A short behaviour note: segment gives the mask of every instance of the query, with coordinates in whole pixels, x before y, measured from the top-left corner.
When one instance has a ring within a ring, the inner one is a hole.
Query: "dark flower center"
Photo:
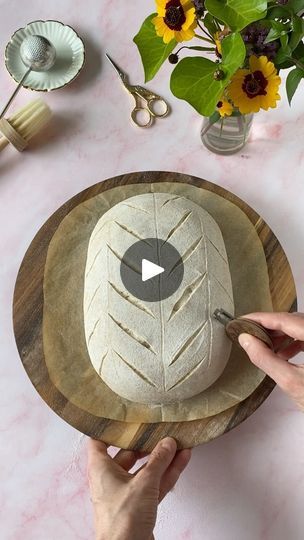
[[[254,98],[259,95],[265,95],[267,94],[266,90],[265,90],[268,84],[267,80],[261,71],[255,71],[253,74],[249,74],[245,77],[244,82],[242,86],[243,91],[245,92],[248,98]]]
[[[164,19],[165,24],[172,30],[177,31],[182,30],[182,26],[186,20],[185,14],[182,6],[179,0],[170,0],[166,5],[166,13]]]

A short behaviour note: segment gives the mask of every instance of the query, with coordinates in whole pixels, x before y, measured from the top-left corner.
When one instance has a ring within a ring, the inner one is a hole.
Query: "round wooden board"
[[[55,212],[40,229],[27,250],[19,271],[16,282],[13,305],[13,317],[15,337],[21,360],[26,371],[34,386],[44,400],[58,415],[80,431],[92,437],[122,448],[140,449],[146,451],[151,451],[157,442],[165,436],[173,436],[177,441],[179,448],[192,447],[217,437],[235,427],[248,417],[259,407],[272,391],[276,384],[267,376],[252,395],[239,404],[215,416],[200,420],[182,422],[141,424],[120,422],[92,415],[71,403],[57,388],[50,379],[44,358],[42,329],[43,307],[43,281],[45,264],[48,247],[54,233],[66,215],[79,204],[109,189],[128,184],[166,182],[170,181],[189,184],[216,193],[237,205],[247,216],[254,226],[262,242],[268,266],[270,287],[274,311],[295,311],[297,307],[296,291],[293,276],[285,254],[273,232],[258,214],[239,198],[222,188],[205,180],[183,174],[163,172],[142,172],[123,175],[98,183],[76,195]]]

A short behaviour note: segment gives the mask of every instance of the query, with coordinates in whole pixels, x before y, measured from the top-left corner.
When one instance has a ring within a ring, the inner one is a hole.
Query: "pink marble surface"
[[[0,277],[0,408],[0,504],[1,540],[88,540],[93,538],[92,517],[86,479],[86,443],[83,437],[54,414],[37,395],[21,366],[14,341],[11,319],[12,292],[19,264],[31,239],[50,214],[67,199],[91,184],[117,174],[138,170],[174,170],[204,177],[234,192],[255,208],[267,221],[279,238],[290,260],[298,287],[299,307],[303,309],[304,234],[303,230],[304,194],[303,172],[304,158],[303,142],[304,130],[303,85],[290,111],[284,92],[280,107],[273,112],[261,114],[256,118],[251,139],[245,150],[236,156],[227,158],[213,155],[202,147],[199,136],[201,120],[188,105],[173,98],[168,89],[169,64],[149,86],[171,102],[173,111],[170,117],[157,123],[151,130],[138,130],[129,124],[130,101],[103,56],[106,49],[129,71],[134,82],[143,82],[142,68],[132,39],[145,15],[153,9],[153,1],[116,2],[91,0],[34,1],[0,0],[0,47],[2,51],[12,32],[31,20],[53,18],[73,25],[85,39],[87,46],[87,65],[79,79],[68,88],[42,96],[54,110],[54,119],[47,132],[23,156],[8,148],[0,155],[0,244],[1,254]],[[194,450],[191,463],[177,486],[160,507],[155,536],[160,540],[302,540],[304,525],[303,509],[304,489],[304,417],[279,390],[275,390],[267,401],[250,419],[227,435]],[[2,63],[0,70],[1,104],[14,87]],[[15,104],[15,108],[35,96],[23,89]]]

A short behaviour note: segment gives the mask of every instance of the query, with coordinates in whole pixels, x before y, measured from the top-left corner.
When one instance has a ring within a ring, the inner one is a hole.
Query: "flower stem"
[[[247,130],[247,118],[245,115],[244,120],[244,137],[243,142],[244,146],[246,144]]]
[[[203,136],[205,136],[210,129],[212,127],[213,123],[209,121],[208,123],[202,131],[201,134]]]
[[[196,34],[194,34],[196,38],[203,40],[209,43],[214,44],[214,41],[211,40],[199,35],[195,33]]]
[[[210,33],[206,31],[202,25],[201,25],[199,21],[197,21],[199,28],[203,31],[205,35],[209,37],[209,38],[215,42],[215,41]]]
[[[292,57],[290,57],[292,61],[293,61],[296,66],[304,71],[304,64],[300,61]]]

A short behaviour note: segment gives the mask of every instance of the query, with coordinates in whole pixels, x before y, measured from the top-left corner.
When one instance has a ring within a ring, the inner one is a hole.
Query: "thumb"
[[[247,334],[241,334],[239,337],[239,342],[243,349],[245,350],[253,364],[254,364],[272,378],[281,388],[286,389],[289,385],[290,381],[293,377],[294,373],[294,366],[289,364],[269,349],[265,343],[251,335]]]
[[[154,478],[158,483],[174,458],[176,453],[177,448],[176,441],[170,437],[166,437],[157,444],[150,455],[149,460],[142,470],[142,472],[145,476],[149,476]]]

